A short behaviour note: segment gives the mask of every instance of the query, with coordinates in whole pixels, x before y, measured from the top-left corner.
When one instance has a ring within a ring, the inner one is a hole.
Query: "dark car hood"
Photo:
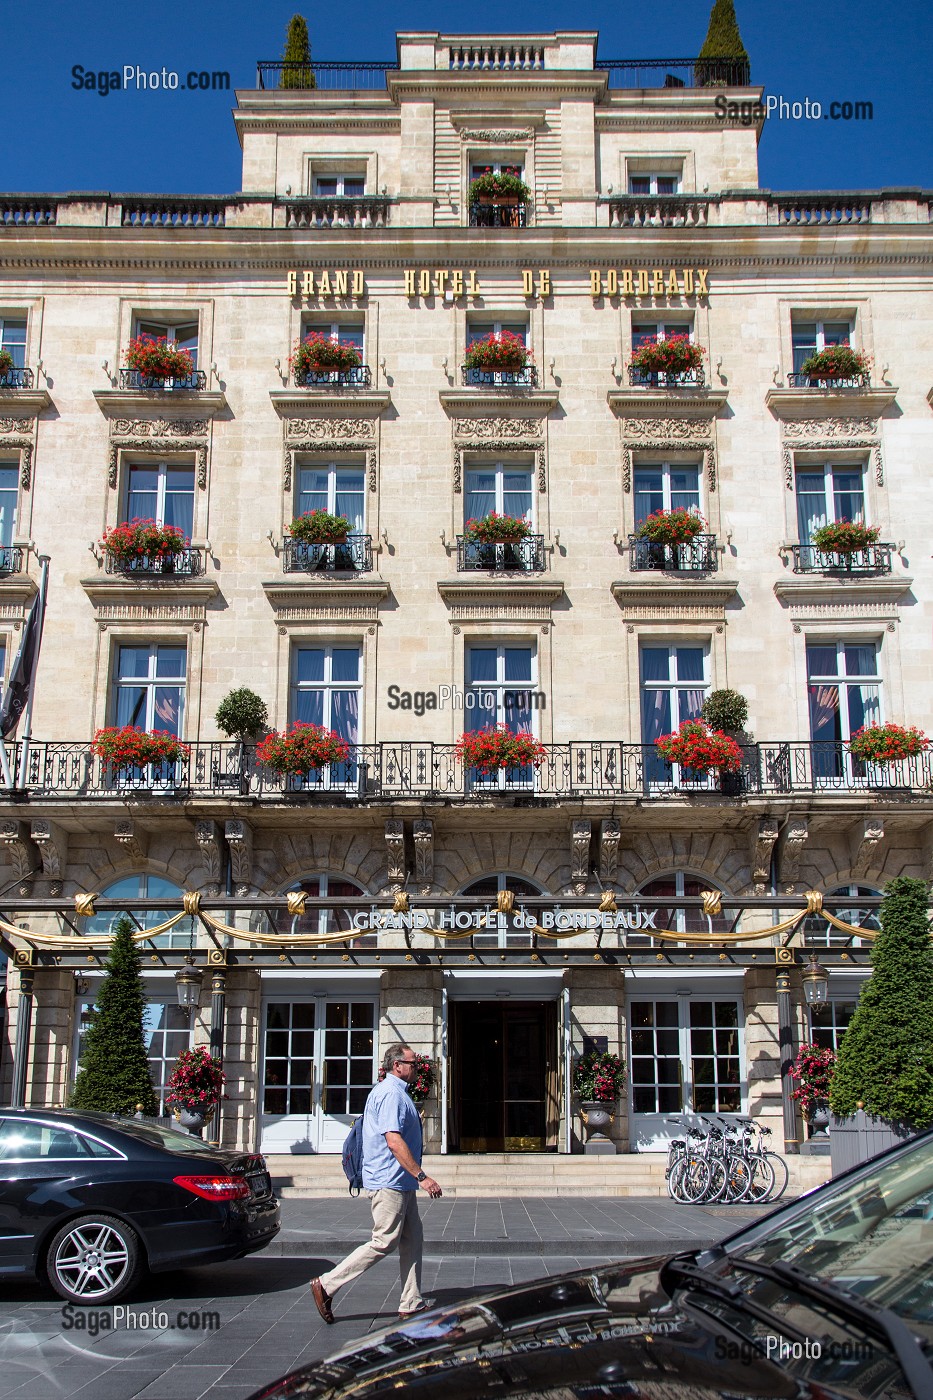
[[[337,1396],[374,1397],[403,1393],[425,1400],[473,1400],[488,1395],[578,1400],[607,1396],[643,1397],[647,1400],[758,1400],[846,1400],[876,1393],[852,1388],[852,1381],[834,1388],[807,1378],[800,1367],[778,1366],[751,1350],[712,1317],[677,1305],[660,1286],[658,1258],[575,1272],[487,1294],[461,1304],[437,1309],[363,1338],[261,1390],[250,1400],[322,1400]]]

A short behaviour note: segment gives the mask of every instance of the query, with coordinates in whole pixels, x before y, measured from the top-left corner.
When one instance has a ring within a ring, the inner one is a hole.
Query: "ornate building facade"
[[[746,84],[703,86],[698,72],[598,62],[591,32],[498,39],[399,34],[397,65],[320,68],[315,90],[281,89],[273,72],[236,97],[243,192],[226,197],[10,196],[0,203],[0,330],[13,365],[0,378],[0,633],[7,672],[47,554],[51,578],[30,741],[9,746],[10,780],[0,793],[4,948],[10,958],[2,1093],[32,1104],[65,1102],[115,912],[135,911],[151,1000],[147,1035],[157,1087],[182,1046],[213,1040],[229,1076],[223,1138],[274,1153],[337,1152],[375,1074],[379,1043],[404,1036],[438,1068],[426,1119],[434,1151],[572,1151],[582,1134],[570,1081],[574,1057],[596,1048],[623,1054],[629,1077],[613,1130],[621,1151],[663,1150],[679,1112],[750,1112],[771,1120],[792,1151],[804,1135],[780,1072],[800,1038],[842,1035],[866,970],[878,891],[893,875],[930,873],[933,812],[929,756],[876,765],[857,761],[848,742],[862,724],[931,724],[930,673],[931,199],[917,190],[779,195],[758,188],[759,122],[720,111],[761,95]],[[279,774],[215,727],[218,703],[240,685],[263,697],[273,729],[313,721],[339,733],[346,757],[298,777]],[[723,687],[741,691],[750,706],[738,770],[719,776],[664,763],[654,744]],[[170,763],[115,769],[90,753],[96,729],[126,723],[176,733],[187,747]],[[190,543],[172,560],[115,561],[101,545],[105,531],[137,516],[179,526]],[[498,723],[543,745],[535,763],[482,772],[456,751],[460,734]],[[192,352],[192,374],[152,378],[125,366],[126,346],[138,332],[167,336]],[[294,374],[292,348],[311,333],[354,345],[356,366]],[[679,336],[702,348],[699,366],[677,374],[631,367],[638,348]],[[654,544],[639,532],[651,513],[680,508],[703,516],[703,531],[688,544]],[[292,519],[317,508],[350,520],[345,544],[307,544],[291,533]],[[830,972],[829,1007],[810,1027],[799,985],[808,945]],[[471,368],[470,344],[508,331],[526,347],[517,368]],[[843,380],[802,371],[808,357],[838,344],[858,349],[871,365]],[[819,547],[815,532],[845,518],[875,527],[871,542],[849,553]],[[521,540],[482,541],[467,523],[495,511],[524,521]],[[188,960],[203,974],[198,1009],[179,1007],[174,975]],[[513,175],[526,192],[479,196],[472,183],[483,174]]]

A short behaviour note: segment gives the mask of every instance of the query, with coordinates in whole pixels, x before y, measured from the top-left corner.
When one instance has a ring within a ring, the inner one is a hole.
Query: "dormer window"
[[[315,197],[324,198],[359,198],[365,194],[365,175],[358,173],[341,172],[339,173],[314,176],[313,191]]]
[[[649,196],[654,195],[674,195],[680,193],[680,177],[675,173],[647,172],[629,175],[629,193],[633,195]]]

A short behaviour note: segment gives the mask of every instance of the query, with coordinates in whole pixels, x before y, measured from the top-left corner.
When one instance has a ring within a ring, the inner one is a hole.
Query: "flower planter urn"
[[[213,1106],[204,1112],[183,1107],[175,1110],[175,1117],[180,1126],[188,1131],[193,1135],[199,1136],[214,1114]]]
[[[587,1135],[584,1150],[585,1155],[616,1155],[617,1149],[609,1134],[617,1106],[616,1101],[582,1101],[580,1107]]]

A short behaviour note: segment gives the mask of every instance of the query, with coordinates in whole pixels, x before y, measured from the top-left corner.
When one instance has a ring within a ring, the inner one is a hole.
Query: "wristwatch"
[[[420,1183],[427,1179],[427,1174],[423,1170],[419,1170],[416,1176],[416,1180]]]

